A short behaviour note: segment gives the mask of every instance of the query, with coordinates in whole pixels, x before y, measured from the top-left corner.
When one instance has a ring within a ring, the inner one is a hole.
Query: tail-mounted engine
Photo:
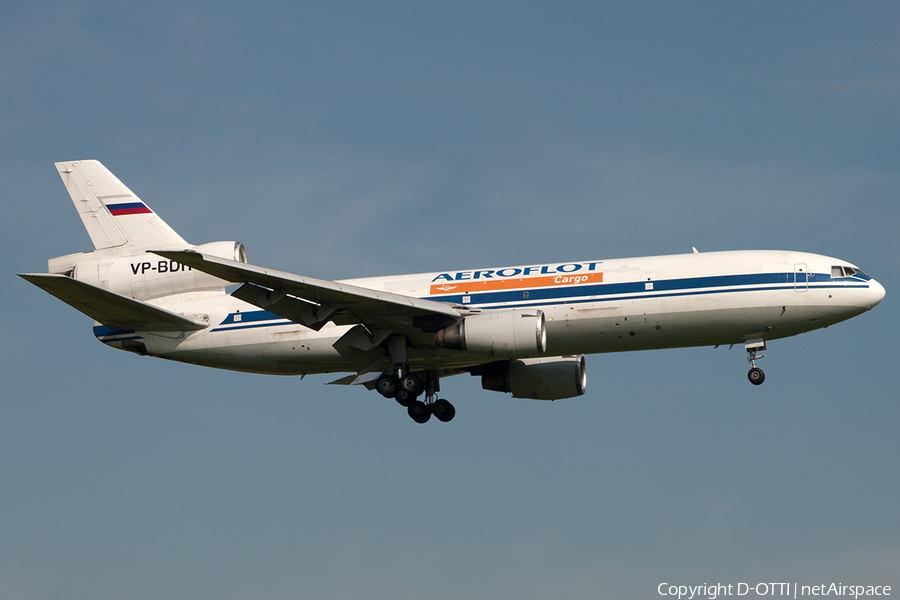
[[[512,393],[513,397],[543,400],[552,400],[579,396],[585,393],[586,385],[586,367],[583,355],[563,357],[549,357],[514,360],[488,365],[481,372],[483,389]]]
[[[534,308],[488,310],[482,313],[468,316],[451,326],[435,333],[435,343],[438,347],[492,356],[499,358],[515,358],[539,355],[547,350],[547,337],[544,313]]]

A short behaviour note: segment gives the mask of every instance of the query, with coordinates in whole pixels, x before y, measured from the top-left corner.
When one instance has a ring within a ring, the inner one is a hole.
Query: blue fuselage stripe
[[[705,277],[665,280],[651,280],[632,282],[527,289],[527,280],[523,281],[523,289],[467,294],[425,296],[429,299],[447,303],[465,304],[469,306],[499,304],[505,307],[536,306],[645,299],[651,299],[731,293],[802,289],[853,288],[867,288],[868,284],[864,278],[834,279],[827,275],[800,273],[772,273]],[[292,321],[265,310],[230,313],[212,332],[216,332],[293,325]]]
[[[272,315],[276,318],[260,322],[217,327],[211,331],[213,332],[224,331],[230,331],[256,328],[274,326],[293,325],[295,322]],[[249,313],[241,313],[244,314],[251,314]]]
[[[559,302],[580,302],[609,300],[655,298],[737,292],[768,291],[798,287],[823,288],[850,288],[867,287],[866,283],[858,279],[845,278],[846,283],[840,283],[827,275],[784,273],[735,275],[665,280],[650,280],[610,284],[601,284],[527,289],[527,280],[523,280],[523,287],[519,289],[480,293],[428,296],[433,300],[471,305],[521,303],[527,299],[527,305],[544,305]]]

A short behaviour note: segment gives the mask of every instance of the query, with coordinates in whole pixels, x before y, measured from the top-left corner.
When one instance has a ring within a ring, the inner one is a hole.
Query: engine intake
[[[523,308],[490,310],[483,313],[469,316],[451,326],[435,333],[435,343],[437,347],[488,355],[500,358],[517,358],[537,355],[546,351],[547,341],[545,318],[541,310]]]
[[[579,396],[585,393],[586,385],[586,367],[583,355],[577,356],[530,358],[515,360],[497,364],[494,368],[482,373],[482,387],[488,390],[512,393],[513,397],[543,400],[552,400]]]

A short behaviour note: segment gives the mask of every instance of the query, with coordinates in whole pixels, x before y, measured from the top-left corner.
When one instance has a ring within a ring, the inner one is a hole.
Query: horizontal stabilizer
[[[59,274],[18,274],[24,279],[111,329],[138,331],[186,331],[199,330],[208,327],[208,323],[188,318],[149,304]]]

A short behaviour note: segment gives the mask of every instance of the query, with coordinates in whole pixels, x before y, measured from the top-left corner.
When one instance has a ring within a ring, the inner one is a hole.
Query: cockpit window
[[[832,278],[838,278],[858,276],[868,278],[868,276],[860,269],[848,266],[831,266],[831,274]]]

